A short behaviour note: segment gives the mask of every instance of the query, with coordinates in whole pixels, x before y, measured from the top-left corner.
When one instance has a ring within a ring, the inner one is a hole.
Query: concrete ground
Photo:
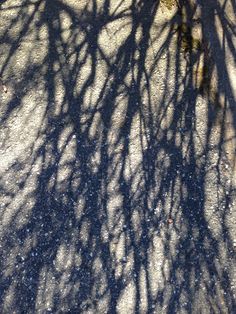
[[[236,313],[236,307],[236,212],[235,138],[236,116],[235,106],[236,92],[236,43],[235,4],[233,0],[179,1],[179,10],[175,1],[133,0],[5,0],[0,3],[0,233],[0,313],[9,313]]]

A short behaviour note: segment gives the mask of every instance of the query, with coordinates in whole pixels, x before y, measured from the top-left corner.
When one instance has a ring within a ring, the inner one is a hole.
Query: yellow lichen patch
[[[161,4],[167,8],[169,10],[171,10],[175,5],[176,7],[176,0],[161,0]]]
[[[202,87],[204,78],[204,68],[202,66],[198,66],[193,69],[193,84],[195,88],[200,89]]]
[[[201,43],[199,39],[191,37],[187,38],[188,37],[183,37],[181,41],[181,49],[185,51],[185,52],[190,51],[192,51],[193,52],[201,49]]]
[[[183,23],[177,27],[180,35],[181,41],[181,50],[185,51],[186,52],[192,51],[192,52],[200,50],[202,50],[202,44],[201,35],[199,36],[193,36],[193,33],[196,33],[192,30],[193,29],[186,24],[187,23]]]

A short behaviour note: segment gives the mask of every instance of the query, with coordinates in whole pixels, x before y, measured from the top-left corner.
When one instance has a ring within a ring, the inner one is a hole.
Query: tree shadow
[[[235,243],[233,236],[235,231],[233,211],[235,202],[235,96],[231,70],[235,60],[235,27],[228,12],[235,9],[233,1],[195,2],[178,0],[178,6],[168,10],[161,1],[131,1],[90,0],[79,3],[71,1],[25,1],[19,3],[7,1],[0,6],[2,20],[0,30],[4,49],[0,53],[1,63],[0,74],[9,90],[1,99],[1,154],[2,164],[0,173],[1,203],[0,259],[1,263],[0,294],[2,313],[175,313],[233,313],[235,309]]]

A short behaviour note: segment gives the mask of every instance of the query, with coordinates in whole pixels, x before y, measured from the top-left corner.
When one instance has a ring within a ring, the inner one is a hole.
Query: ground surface
[[[235,263],[236,234],[235,161],[235,100],[236,96],[235,59],[235,1],[199,1],[196,9],[186,0],[179,12],[172,1],[153,1],[83,0],[79,1],[13,0],[0,3],[0,71],[1,77],[0,120],[0,313],[216,313],[235,313],[236,280]]]

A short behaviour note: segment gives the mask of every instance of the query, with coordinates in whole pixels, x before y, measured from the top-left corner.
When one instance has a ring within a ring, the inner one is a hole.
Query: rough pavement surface
[[[185,1],[177,1],[131,0],[4,0],[0,5],[0,211],[0,313],[236,313],[236,277],[236,217],[235,138],[236,116],[235,106],[236,92],[236,51],[235,2],[231,0]]]

